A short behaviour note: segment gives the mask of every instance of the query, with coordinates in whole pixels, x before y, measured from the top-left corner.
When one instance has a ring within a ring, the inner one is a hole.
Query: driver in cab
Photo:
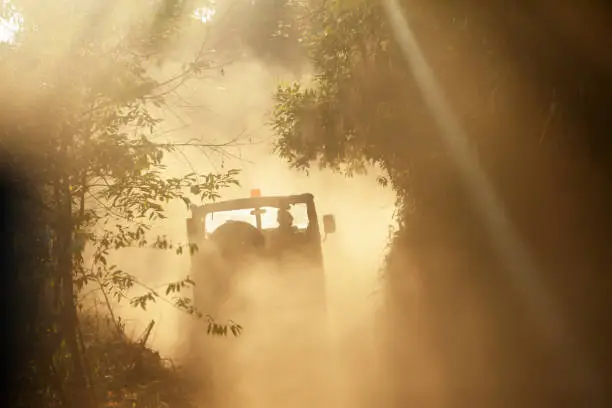
[[[274,247],[278,252],[283,252],[295,245],[297,236],[297,229],[293,224],[294,218],[287,207],[283,207],[278,209],[277,217],[278,227],[275,232],[274,237]]]

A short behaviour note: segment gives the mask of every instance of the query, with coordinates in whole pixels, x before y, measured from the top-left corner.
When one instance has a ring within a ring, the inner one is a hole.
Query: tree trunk
[[[57,211],[57,258],[58,276],[61,282],[62,298],[62,332],[68,348],[73,371],[71,384],[73,388],[66,394],[70,395],[71,403],[74,407],[94,407],[94,402],[91,397],[87,375],[83,362],[83,358],[78,339],[78,320],[73,278],[72,229],[72,205],[68,179],[58,179],[55,186]]]

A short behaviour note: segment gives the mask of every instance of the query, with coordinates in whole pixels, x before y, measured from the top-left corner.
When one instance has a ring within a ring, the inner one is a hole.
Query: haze
[[[351,177],[317,167],[316,161],[334,149],[333,142],[318,149],[309,172],[294,169],[273,148],[278,136],[270,125],[279,83],[317,84],[310,57],[274,56],[267,41],[235,39],[234,33],[247,26],[254,38],[260,23],[274,16],[242,13],[229,22],[224,16],[237,4],[232,0],[182,2],[190,11],[179,21],[181,29],[151,45],[164,59],[147,61],[147,72],[161,82],[168,81],[167,103],[150,111],[162,120],[153,137],[154,143],[181,146],[164,158],[164,177],[238,170],[240,185],[221,190],[221,200],[246,197],[256,188],[264,195],[314,194],[318,215],[334,214],[338,230],[322,241],[329,319],[295,326],[312,315],[298,302],[306,290],[305,269],[283,277],[270,265],[254,263],[238,281],[234,296],[217,320],[238,322],[244,329],[241,336],[193,338],[194,329],[207,325],[164,301],[149,303],[145,310],[112,299],[113,314],[120,317],[130,338],[138,339],[152,321],[156,322],[146,345],[193,375],[203,407],[211,388],[226,397],[213,406],[255,408],[408,406],[448,408],[475,401],[493,401],[493,391],[511,393],[506,402],[529,401],[530,391],[568,389],[598,406],[606,378],[597,356],[608,348],[585,319],[603,309],[590,295],[604,293],[607,286],[594,278],[608,260],[603,242],[609,242],[602,227],[580,236],[583,225],[595,225],[601,218],[589,212],[607,214],[603,189],[610,181],[587,162],[588,150],[579,140],[586,131],[578,108],[559,114],[563,101],[550,74],[538,76],[522,66],[530,64],[511,52],[513,37],[497,33],[494,20],[474,12],[460,21],[460,6],[414,1],[375,3],[394,44],[394,57],[406,66],[389,68],[388,81],[384,74],[369,82],[368,62],[346,78],[359,78],[370,95],[413,94],[413,105],[399,104],[411,129],[386,128],[354,146],[369,168]],[[62,1],[19,0],[16,10],[5,0],[0,27],[0,49],[11,55],[1,67],[0,100],[3,124],[27,114],[39,119],[28,140],[6,137],[2,147],[28,153],[44,143],[46,123],[84,111],[82,90],[68,85],[78,73],[101,88],[114,89],[121,80],[110,81],[119,70],[114,51],[152,36],[159,23],[149,1]],[[133,297],[195,274],[189,256],[148,248],[128,248],[113,252],[109,260],[143,284],[130,290]],[[592,29],[568,14],[542,2],[533,12],[561,27],[554,31],[593,45],[580,55],[595,65],[610,68],[609,50],[597,47],[604,21],[587,7],[571,9],[593,23]],[[153,231],[177,243],[186,243],[188,210],[180,199],[167,204],[166,219],[152,221]],[[354,120],[384,109],[354,97],[337,110],[356,109],[339,120]],[[108,300],[92,287],[82,302],[91,310],[108,309]],[[183,82],[172,78],[195,59],[200,65],[201,75]],[[540,25],[513,9],[508,20],[515,33],[520,20],[535,33]],[[568,104],[587,98],[588,80],[582,80],[568,92]],[[300,349],[306,335],[317,344],[306,352]],[[377,37],[376,44],[363,44],[364,60],[370,46],[388,50]],[[520,375],[542,360],[540,374]],[[92,261],[91,246],[84,249],[85,263]],[[361,161],[348,155],[339,162]],[[440,30],[439,21],[453,21]],[[376,120],[365,131],[379,128]],[[346,133],[342,144],[355,135]]]

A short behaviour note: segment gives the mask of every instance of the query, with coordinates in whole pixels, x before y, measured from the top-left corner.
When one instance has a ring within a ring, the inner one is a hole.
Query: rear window
[[[207,214],[205,219],[206,227],[206,233],[209,234],[221,225],[228,221],[239,221],[246,222],[256,227],[256,217],[254,208],[246,208],[244,209],[225,211],[220,211]],[[307,205],[304,203],[298,203],[291,206],[289,211],[294,216],[294,225],[299,229],[306,229],[309,223],[307,211]],[[278,208],[274,207],[261,207],[262,229],[273,229],[278,228],[277,216],[278,212]]]

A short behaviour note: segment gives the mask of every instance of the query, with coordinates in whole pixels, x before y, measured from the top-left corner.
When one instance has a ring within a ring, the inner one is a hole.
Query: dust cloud
[[[242,375],[239,389],[222,389],[226,395],[240,395],[242,406],[350,406],[358,405],[351,395],[360,390],[359,400],[364,401],[364,392],[380,389],[375,339],[374,316],[378,306],[378,273],[389,234],[395,199],[393,192],[377,185],[375,168],[370,175],[348,179],[328,171],[312,170],[309,175],[291,170],[272,152],[272,133],[266,124],[273,104],[272,94],[278,81],[295,79],[281,67],[268,65],[255,58],[244,57],[203,78],[185,84],[180,90],[182,108],[158,112],[164,120],[158,141],[187,141],[195,138],[214,143],[236,142],[215,151],[189,151],[166,158],[168,175],[190,172],[207,172],[233,168],[241,169],[241,187],[225,191],[224,199],[247,196],[251,188],[260,188],[263,195],[283,195],[308,192],[314,194],[319,216],[330,213],[336,216],[338,230],[323,242],[327,294],[328,318],[322,326],[286,328],[301,320],[299,308],[293,315],[280,313],[297,295],[302,286],[298,278],[286,281],[266,271],[258,271],[239,283],[239,288],[249,306],[230,317],[244,326],[244,335],[237,338],[205,339],[216,344],[212,350],[230,350],[222,356],[233,376]],[[115,7],[105,11],[95,2],[80,2],[78,11],[85,17],[65,20],[65,7],[45,8],[28,3],[30,15],[48,32],[53,27],[57,35],[52,39],[41,34],[30,33],[30,42],[23,47],[21,60],[14,60],[10,74],[6,73],[1,95],[19,95],[21,107],[37,106],[37,101],[59,99],[78,110],[79,94],[50,95],[45,84],[70,80],[68,67],[85,70],[103,81],[110,67],[106,64],[79,66],[72,53],[78,38],[102,38],[110,45],[132,29],[136,19],[143,25],[147,20],[136,5],[126,10]],[[122,318],[129,335],[138,337],[152,319],[156,323],[148,344],[180,364],[188,344],[190,326],[200,324],[162,300],[148,305],[147,310],[135,309],[126,302],[113,302],[114,313]],[[162,291],[165,284],[185,278],[191,273],[189,257],[150,249],[125,249],[113,254],[111,261],[150,288]],[[187,212],[183,203],[172,203],[167,210],[168,220],[156,226],[155,233],[166,235],[175,242],[185,242]],[[172,60],[157,68],[160,78],[169,75],[191,57],[198,38],[184,38],[173,50]],[[303,332],[318,333],[314,354],[301,350],[299,340]],[[136,295],[149,289],[135,288],[130,294]],[[37,61],[35,69],[19,69],[32,66],[32,60]],[[98,16],[95,24],[91,25],[91,18]],[[106,26],[113,27],[111,37]]]
[[[391,191],[377,184],[375,170],[369,175],[349,179],[329,171],[315,170],[307,174],[290,170],[284,162],[273,154],[269,130],[265,127],[266,115],[272,104],[271,95],[277,78],[256,61],[236,63],[228,68],[224,77],[202,86],[214,92],[201,91],[198,102],[214,109],[214,113],[196,119],[206,131],[226,132],[226,137],[256,128],[256,139],[263,142],[232,148],[232,157],[215,158],[223,161],[224,168],[241,168],[241,188],[230,190],[224,198],[247,197],[251,188],[259,188],[263,195],[284,195],[308,192],[314,194],[319,216],[330,213],[336,216],[338,230],[323,242],[328,311],[327,321],[314,327],[293,327],[291,321],[304,321],[300,310],[293,307],[293,314],[279,314],[278,310],[285,310],[303,286],[296,274],[292,279],[281,280],[280,275],[259,270],[239,283],[237,290],[249,304],[248,310],[217,317],[234,319],[246,329],[240,338],[208,339],[216,344],[213,349],[227,350],[221,364],[233,379],[232,389],[225,392],[225,402],[237,406],[340,406],[357,405],[358,401],[351,399],[357,389],[380,389],[377,353],[374,319],[380,300],[378,272],[383,258],[393,214],[395,197]],[[151,339],[151,346],[180,361],[185,352],[187,333],[192,322],[169,305],[158,303],[145,312],[123,307],[121,314],[128,317],[134,326],[142,330],[150,319],[159,323]],[[129,254],[118,261],[152,287],[190,274],[190,263],[188,259],[165,253]],[[185,239],[185,208],[180,204],[170,210],[170,221],[164,227],[173,238],[180,241]],[[313,356],[296,347],[298,338],[314,332],[319,333],[317,353]],[[190,165],[201,171],[211,171],[221,165],[214,160],[190,158]],[[171,168],[176,171],[185,170],[185,163],[178,158]],[[304,378],[309,368],[316,373],[310,382]],[[368,396],[358,395],[359,402]]]

